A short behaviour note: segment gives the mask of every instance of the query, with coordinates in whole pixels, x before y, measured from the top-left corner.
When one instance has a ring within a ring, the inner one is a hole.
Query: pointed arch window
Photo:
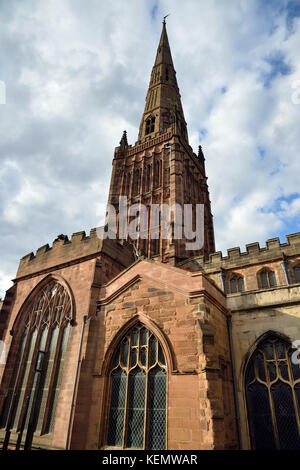
[[[242,276],[238,275],[233,275],[230,280],[230,292],[233,293],[244,292],[245,288],[244,287],[244,280]]]
[[[276,277],[274,272],[267,268],[264,268],[259,274],[259,283],[261,288],[263,289],[267,289],[273,287],[274,287],[277,285],[276,281]]]
[[[166,411],[167,389],[167,369],[165,357],[160,343],[154,334],[144,326],[139,323],[126,334],[118,345],[110,366],[109,379],[109,404],[108,429],[106,442],[108,446],[125,449],[140,449],[161,450],[166,448]]]
[[[15,364],[9,364],[11,376],[0,419],[0,426],[17,431],[21,428],[27,429],[29,420],[32,420],[34,429],[38,434],[50,434],[53,430],[55,415],[61,383],[71,317],[71,300],[66,288],[55,280],[51,280],[36,296],[25,309],[24,319],[20,321],[12,347],[16,354]],[[39,354],[43,354],[43,365],[39,380],[37,380],[36,365]]]
[[[261,341],[252,355],[247,365],[245,377],[245,389],[247,405],[249,427],[252,447],[257,450],[274,449],[296,449],[300,450],[300,417],[299,413],[300,403],[300,365],[292,363],[291,356],[294,350],[289,343],[274,334],[270,334],[267,338]]]
[[[294,269],[294,273],[295,281],[296,283],[300,283],[300,266],[296,266]]]
[[[146,120],[146,125],[145,134],[147,135],[154,132],[155,128],[155,118],[153,115]]]

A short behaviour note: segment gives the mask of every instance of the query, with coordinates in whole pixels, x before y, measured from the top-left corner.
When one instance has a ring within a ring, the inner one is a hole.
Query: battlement
[[[246,245],[246,251],[242,252],[240,247],[231,248],[227,250],[227,256],[223,256],[221,251],[210,254],[209,259],[205,260],[203,256],[193,258],[193,260],[188,260],[180,264],[181,267],[185,267],[190,266],[192,270],[197,270],[197,268],[206,272],[218,271],[222,269],[230,269],[267,262],[277,259],[282,259],[285,257],[291,257],[296,255],[300,255],[300,232],[297,233],[286,235],[287,243],[280,243],[280,238],[267,239],[265,247],[260,247],[260,244],[257,242]]]
[[[47,244],[37,249],[35,256],[33,251],[21,258],[16,278],[18,278],[41,271],[68,263],[71,263],[83,258],[91,258],[96,257],[100,252],[104,253],[113,259],[117,259],[120,264],[126,267],[134,262],[134,257],[132,247],[126,242],[110,239],[101,240],[98,235],[98,229],[92,228],[88,237],[84,231],[73,233],[70,241],[67,235],[59,235],[53,242],[52,247]]]
[[[132,156],[136,154],[144,151],[154,146],[159,145],[171,139],[175,135],[178,137],[180,137],[176,131],[176,125],[171,125],[167,131],[157,132],[154,136],[152,135],[143,139],[143,142],[137,141],[134,146],[128,144],[124,149],[120,146],[115,148],[115,158],[122,158],[125,156]],[[185,142],[181,142],[186,148],[189,153],[193,154],[193,156],[198,163],[199,159],[201,162],[201,155],[197,156],[193,151],[192,147]]]

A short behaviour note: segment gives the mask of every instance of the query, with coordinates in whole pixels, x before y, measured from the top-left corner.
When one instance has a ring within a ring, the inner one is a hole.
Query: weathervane
[[[167,15],[163,17],[163,22],[164,26],[166,23],[165,19],[169,16],[171,15],[169,14],[167,14]]]

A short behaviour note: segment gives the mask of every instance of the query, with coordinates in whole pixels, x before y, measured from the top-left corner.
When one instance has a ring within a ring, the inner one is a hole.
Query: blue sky
[[[7,92],[6,105],[0,105],[0,257],[0,297],[10,285],[17,269],[19,258],[47,243],[51,244],[58,234],[89,230],[103,222],[114,149],[118,144],[124,128],[128,133],[129,143],[135,144],[151,71],[161,30],[162,17],[169,13],[167,28],[191,144],[195,152],[201,142],[206,160],[206,167],[215,226],[216,245],[225,255],[228,248],[259,241],[263,247],[266,239],[278,236],[284,243],[286,234],[299,231],[300,211],[300,135],[299,131],[300,101],[300,1],[274,0],[209,0],[138,0],[106,2],[97,0],[48,0],[44,2],[37,0],[0,2],[0,80],[5,81]]]

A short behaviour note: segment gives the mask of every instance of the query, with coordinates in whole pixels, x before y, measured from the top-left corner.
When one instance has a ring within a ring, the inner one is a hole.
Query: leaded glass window
[[[156,336],[141,324],[138,324],[122,339],[113,357],[109,376],[110,380],[110,400],[108,422],[107,445],[114,447],[132,449],[140,449],[161,450],[166,448],[166,408],[167,386],[167,369],[165,357],[161,346]]]
[[[264,269],[264,270],[260,272],[260,280],[261,288],[265,289],[269,288],[277,286],[276,285],[276,277],[274,272],[267,269]]]
[[[266,339],[262,341],[252,355],[247,366],[245,378],[245,386],[248,414],[249,427],[252,447],[257,450],[277,449],[286,450],[300,450],[300,415],[299,411],[300,403],[299,399],[300,381],[300,364],[293,364],[291,356],[294,351],[289,344],[272,334]]]
[[[236,275],[235,275],[231,278],[230,283],[230,292],[233,293],[244,292],[244,282],[243,277]]]
[[[38,434],[47,434],[53,431],[55,412],[60,387],[67,342],[71,317],[71,299],[65,288],[56,281],[52,279],[25,308],[24,319],[20,321],[19,328],[16,332],[12,347],[16,350],[16,358],[15,363],[11,365],[12,369],[11,378],[1,414],[0,427],[6,427],[17,431],[21,428],[27,429],[30,416],[34,416],[35,423],[34,428]],[[37,380],[36,362],[37,356],[43,354],[43,364],[39,379]],[[33,407],[35,391],[37,398]]]

